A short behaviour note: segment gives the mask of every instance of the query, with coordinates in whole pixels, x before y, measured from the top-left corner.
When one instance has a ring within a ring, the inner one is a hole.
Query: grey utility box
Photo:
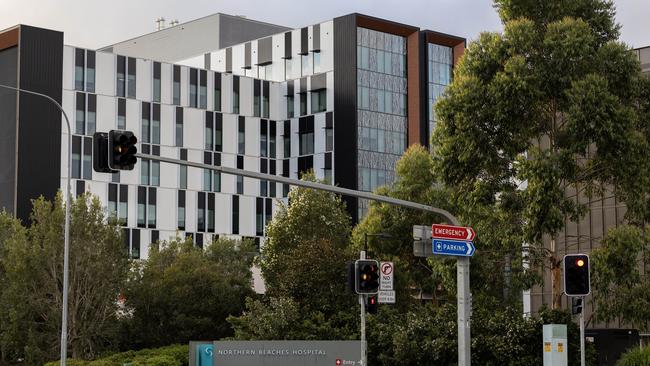
[[[564,324],[547,324],[543,326],[543,366],[567,366],[568,362],[568,357],[567,326]]]

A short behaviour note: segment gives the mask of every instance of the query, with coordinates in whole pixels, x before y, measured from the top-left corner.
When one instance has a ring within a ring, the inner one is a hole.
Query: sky
[[[154,31],[156,18],[163,17],[168,21],[178,19],[181,23],[218,12],[236,15],[243,15],[249,18],[294,28],[310,25],[352,12],[357,12],[441,32],[465,37],[470,41],[476,38],[481,31],[499,31],[503,28],[490,0],[185,0],[0,0],[2,7],[0,14],[0,30],[19,24],[23,24],[63,31],[66,44],[93,49],[105,46]],[[621,40],[633,47],[650,46],[650,0],[615,0],[617,11],[617,21],[622,25]]]

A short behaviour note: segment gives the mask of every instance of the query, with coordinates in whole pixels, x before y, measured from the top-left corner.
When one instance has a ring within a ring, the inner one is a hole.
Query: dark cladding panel
[[[230,73],[232,73],[232,48],[230,47],[226,49],[226,61],[225,72]]]
[[[305,27],[301,29],[301,45],[300,54],[303,55],[308,54],[308,29],[309,28]]]
[[[284,43],[285,47],[284,54],[284,58],[287,59],[291,59],[292,57],[292,34],[291,32],[287,32],[283,35],[285,36]]]
[[[17,99],[16,92],[4,88],[0,88],[0,154],[3,158],[3,161],[0,165],[0,210],[5,209],[9,212],[14,213],[15,183],[15,176],[16,158],[15,154],[16,142],[16,103]],[[18,47],[14,46],[0,51],[0,83],[7,85],[14,86],[17,84],[18,60]]]
[[[312,50],[315,51],[320,51],[320,24],[317,24],[312,26]]]
[[[357,122],[356,103],[357,99],[356,52],[356,14],[334,18],[334,88],[336,92],[334,96],[334,122],[335,126],[334,133],[334,183],[344,188],[357,189]],[[358,217],[357,199],[346,198],[348,211],[356,223]]]
[[[249,42],[245,43],[244,67],[245,69],[249,69],[252,67],[251,62],[252,53],[251,48],[251,42]]]
[[[266,65],[272,63],[272,38],[268,37],[258,41],[258,59],[257,63],[260,65]]]
[[[30,200],[42,195],[49,200],[54,198],[60,186],[61,170],[61,112],[49,101],[40,97],[25,94],[20,96],[18,143],[17,202],[16,215],[27,222],[31,207]],[[46,94],[61,104],[62,87],[63,33],[21,25],[20,50],[20,87],[26,89]]]

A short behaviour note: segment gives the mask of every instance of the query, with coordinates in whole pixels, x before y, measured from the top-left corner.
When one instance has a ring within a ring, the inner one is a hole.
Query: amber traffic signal
[[[564,256],[564,282],[565,294],[568,296],[585,296],[590,294],[590,280],[589,257],[583,254],[574,254]]]
[[[379,287],[379,265],[377,260],[357,260],[355,263],[355,290],[357,294],[377,294]]]

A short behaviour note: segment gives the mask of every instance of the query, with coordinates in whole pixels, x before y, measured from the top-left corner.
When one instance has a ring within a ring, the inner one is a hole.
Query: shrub
[[[131,350],[106,356],[92,361],[69,359],[66,365],[73,366],[122,366],[125,364],[132,364],[132,366],[188,366],[189,352],[188,345],[171,345],[169,346],[153,349],[144,349],[136,351]],[[45,364],[44,366],[57,366],[61,363],[57,360]]]
[[[625,353],[622,357],[616,364],[616,366],[650,366],[650,345],[649,347],[637,348],[632,349]]]

